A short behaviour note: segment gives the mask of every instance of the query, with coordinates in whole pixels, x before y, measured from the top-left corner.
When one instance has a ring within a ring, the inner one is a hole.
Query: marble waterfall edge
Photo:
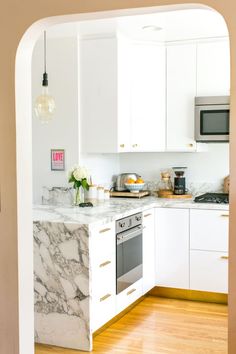
[[[89,265],[89,235],[87,226],[70,223],[34,221],[34,282],[35,304],[35,339],[37,343],[53,345],[89,351],[92,347],[92,337],[90,332],[89,319],[89,276],[90,272]]]

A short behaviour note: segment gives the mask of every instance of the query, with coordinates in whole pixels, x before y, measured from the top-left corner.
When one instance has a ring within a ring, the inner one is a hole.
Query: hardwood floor
[[[161,353],[210,354],[227,354],[227,305],[203,303],[199,302],[169,299],[148,296],[127,314],[100,334],[94,338],[94,349],[92,353],[109,354],[157,354]],[[36,345],[36,354],[76,354],[84,352],[40,345]]]

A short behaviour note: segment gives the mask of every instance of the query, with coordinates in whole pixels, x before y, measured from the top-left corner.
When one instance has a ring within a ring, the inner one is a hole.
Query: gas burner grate
[[[229,202],[229,194],[223,193],[206,193],[204,194],[199,196],[194,199],[194,202],[201,203],[209,203],[224,204],[228,204]]]

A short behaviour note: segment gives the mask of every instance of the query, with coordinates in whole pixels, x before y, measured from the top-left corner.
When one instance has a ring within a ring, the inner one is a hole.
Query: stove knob
[[[135,217],[136,221],[139,221],[143,218],[141,216],[137,216]]]
[[[120,222],[119,224],[120,228],[126,227],[125,226],[125,222]]]

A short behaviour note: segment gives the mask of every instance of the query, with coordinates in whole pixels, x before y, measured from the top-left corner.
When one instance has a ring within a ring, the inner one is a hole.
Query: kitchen
[[[229,61],[227,28],[219,14],[208,10],[199,10],[192,15],[179,12],[171,12],[158,18],[159,27],[168,28],[168,22],[174,27],[171,31],[146,28],[154,20],[145,18],[132,21],[138,26],[140,39],[134,38],[135,45],[130,48],[126,38],[137,35],[137,29],[131,33],[124,33],[125,29],[131,31],[132,26],[127,26],[125,19],[120,19],[119,29],[122,33],[116,38],[109,32],[114,30],[114,23],[79,23],[79,30],[83,37],[78,56],[81,65],[77,68],[77,37],[71,35],[75,29],[64,25],[61,29],[55,29],[47,44],[50,93],[54,95],[57,106],[54,119],[45,126],[34,116],[33,124],[34,204],[49,203],[55,206],[35,208],[37,228],[35,234],[45,231],[39,222],[84,220],[78,224],[85,225],[93,218],[94,225],[110,229],[102,244],[95,246],[95,250],[101,248],[108,249],[115,232],[115,220],[140,212],[154,220],[158,220],[155,233],[150,231],[154,238],[144,247],[155,248],[155,242],[158,246],[151,262],[158,263],[148,270],[147,285],[137,283],[138,290],[130,294],[128,303],[120,296],[118,313],[156,285],[174,288],[199,290],[225,294],[227,290],[227,260],[221,268],[223,283],[213,284],[213,288],[205,287],[210,278],[205,278],[205,285],[200,284],[195,268],[204,261],[198,257],[204,253],[209,256],[214,251],[221,257],[227,257],[227,222],[228,204],[194,204],[188,200],[157,199],[156,195],[138,200],[111,199],[103,202],[96,200],[94,208],[84,210],[71,208],[68,212],[65,206],[74,202],[65,172],[50,170],[51,149],[61,149],[65,151],[66,171],[78,162],[89,169],[94,184],[110,189],[113,183],[111,177],[127,171],[135,172],[142,176],[149,191],[153,194],[159,189],[161,172],[169,172],[173,183],[173,166],[187,167],[186,174],[188,194],[195,196],[207,192],[222,192],[223,179],[229,174],[228,159],[228,143],[205,144],[196,142],[194,136],[194,96],[229,96]],[[91,349],[91,334],[117,314],[114,296],[109,298],[111,312],[100,310],[104,313],[91,328],[83,317],[85,342],[74,345],[76,349]],[[200,231],[195,227],[207,222],[210,228],[209,233],[218,231],[224,234],[224,244],[198,244]],[[41,67],[43,40],[36,49],[33,60],[40,63],[33,72],[33,91],[36,96],[40,93]],[[67,346],[56,339],[51,343],[46,340],[47,333],[39,333],[36,342]],[[167,259],[173,259],[173,266],[161,256],[170,243],[175,245]],[[175,220],[175,236],[179,235],[177,244],[173,243],[173,230],[167,228],[168,220]],[[175,31],[183,23],[193,30],[187,37],[184,31]],[[192,262],[193,285],[189,282],[189,255],[196,264]],[[48,319],[40,314],[40,307],[37,303],[36,323]],[[78,103],[76,71],[80,76],[80,98]],[[84,276],[77,285],[85,287],[91,282]],[[111,293],[115,295],[116,289],[112,288],[100,295],[99,299]],[[55,67],[55,58],[48,55],[53,48],[57,59]],[[180,280],[172,270],[179,267]],[[217,224],[219,213],[226,216]],[[83,288],[88,303],[89,290]],[[114,256],[115,251],[110,248],[109,256]],[[131,108],[133,120],[127,116]],[[94,27],[101,35],[94,36]],[[159,271],[157,284],[155,266]],[[165,238],[159,239],[162,234],[166,229]],[[67,30],[66,35],[61,39],[61,33]],[[82,229],[86,241],[86,227]],[[97,234],[93,227],[88,231]],[[45,331],[47,323],[41,322]],[[94,114],[101,118],[95,121]],[[201,20],[201,34],[198,24]],[[60,228],[59,222],[53,225]],[[178,259],[174,256],[179,250]],[[210,218],[204,220],[206,213]],[[78,111],[81,118],[78,123]],[[189,245],[189,233],[192,238]],[[173,26],[175,15],[176,27]],[[127,50],[131,51],[127,58]],[[140,82],[144,83],[140,89]]]

